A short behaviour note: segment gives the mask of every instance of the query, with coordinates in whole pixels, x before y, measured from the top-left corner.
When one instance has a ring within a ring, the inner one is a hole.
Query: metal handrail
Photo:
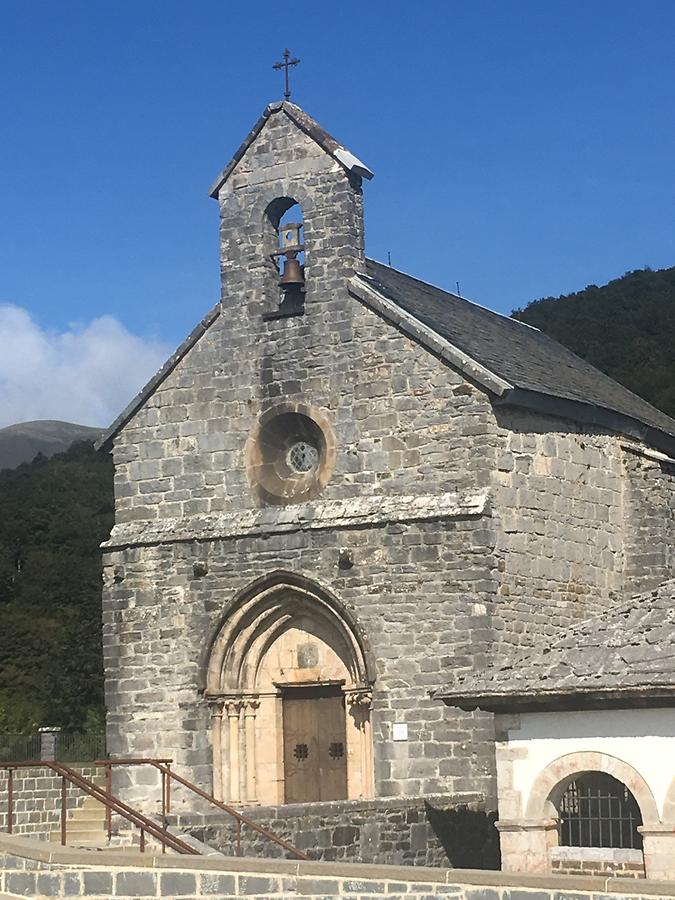
[[[61,844],[66,845],[67,787],[68,782],[93,797],[104,805],[109,814],[114,810],[140,829],[140,850],[144,853],[146,832],[160,841],[164,853],[167,846],[179,853],[195,855],[200,855],[199,851],[168,831],[163,821],[162,827],[94,783],[64,764],[54,761],[41,760],[16,763],[0,763],[0,770],[8,770],[8,834],[13,832],[13,772],[19,769],[48,768],[61,777],[61,809],[60,814]]]
[[[178,774],[170,768],[172,760],[162,759],[105,759],[94,764],[106,766],[109,774],[113,765],[138,765],[149,764],[156,768],[162,775],[162,822],[166,827],[166,817],[171,808],[171,779],[175,780],[211,804],[226,812],[236,820],[236,855],[241,857],[241,826],[245,825],[294,855],[296,859],[307,860],[307,855],[291,844],[236,810],[227,804],[221,801]]]

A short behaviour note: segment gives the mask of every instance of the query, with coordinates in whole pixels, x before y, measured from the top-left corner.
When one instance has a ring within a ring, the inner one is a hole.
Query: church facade
[[[116,519],[104,552],[104,635],[108,744],[112,756],[171,757],[179,773],[239,808],[377,801],[396,810],[428,796],[449,806],[469,803],[496,808],[493,716],[447,707],[432,698],[452,670],[479,670],[497,649],[528,646],[636,591],[652,588],[675,573],[674,422],[537,331],[364,257],[363,188],[372,172],[297,106],[286,101],[268,107],[211,190],[220,207],[222,298],[110,429],[101,444],[114,454]],[[147,784],[130,770],[124,797],[152,806]]]

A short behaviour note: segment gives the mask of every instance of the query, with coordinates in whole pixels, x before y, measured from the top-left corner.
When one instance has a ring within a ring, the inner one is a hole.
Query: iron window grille
[[[637,829],[642,823],[640,809],[633,795],[623,783],[605,773],[593,772],[579,776],[568,785],[561,799],[559,807],[559,824],[560,844],[564,846],[642,849],[642,837]]]

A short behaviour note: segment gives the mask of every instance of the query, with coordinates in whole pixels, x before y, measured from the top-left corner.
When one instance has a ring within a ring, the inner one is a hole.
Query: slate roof
[[[498,402],[536,407],[544,411],[544,398],[558,398],[563,404],[555,413],[564,415],[567,408],[570,418],[609,426],[620,432],[634,433],[643,439],[647,435],[631,427],[631,423],[640,423],[673,438],[675,434],[675,421],[537,329],[489,310],[456,295],[442,290],[373,260],[367,260],[363,281],[496,375],[510,383],[512,389],[501,396]],[[619,415],[613,426],[601,413],[602,409]]]
[[[596,705],[608,706],[608,701],[623,705],[629,702],[655,700],[675,702],[675,579],[663,583],[659,588],[615,605],[603,613],[572,626],[565,636],[552,643],[538,645],[480,671],[454,673],[447,687],[434,695],[448,704],[466,709],[478,708],[495,711],[513,711],[536,708],[588,708]]]

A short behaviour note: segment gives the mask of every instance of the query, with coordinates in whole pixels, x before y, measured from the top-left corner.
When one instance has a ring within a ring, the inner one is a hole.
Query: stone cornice
[[[118,524],[114,527],[109,540],[101,545],[106,550],[122,549],[126,547],[197,541],[208,541],[311,530],[341,529],[440,519],[475,517],[489,514],[488,490],[461,494],[445,493],[439,495],[362,497],[345,500],[331,500],[285,507],[269,507],[262,509],[210,516],[196,516],[189,519],[168,518],[157,521],[143,521]]]
[[[589,688],[571,686],[566,690],[558,688],[548,690],[539,683],[528,691],[479,691],[443,690],[434,692],[434,698],[441,700],[448,706],[455,706],[467,711],[479,710],[501,714],[506,713],[580,711],[614,709],[633,709],[651,707],[675,707],[675,685],[670,684],[620,687],[615,685],[602,687]]]

